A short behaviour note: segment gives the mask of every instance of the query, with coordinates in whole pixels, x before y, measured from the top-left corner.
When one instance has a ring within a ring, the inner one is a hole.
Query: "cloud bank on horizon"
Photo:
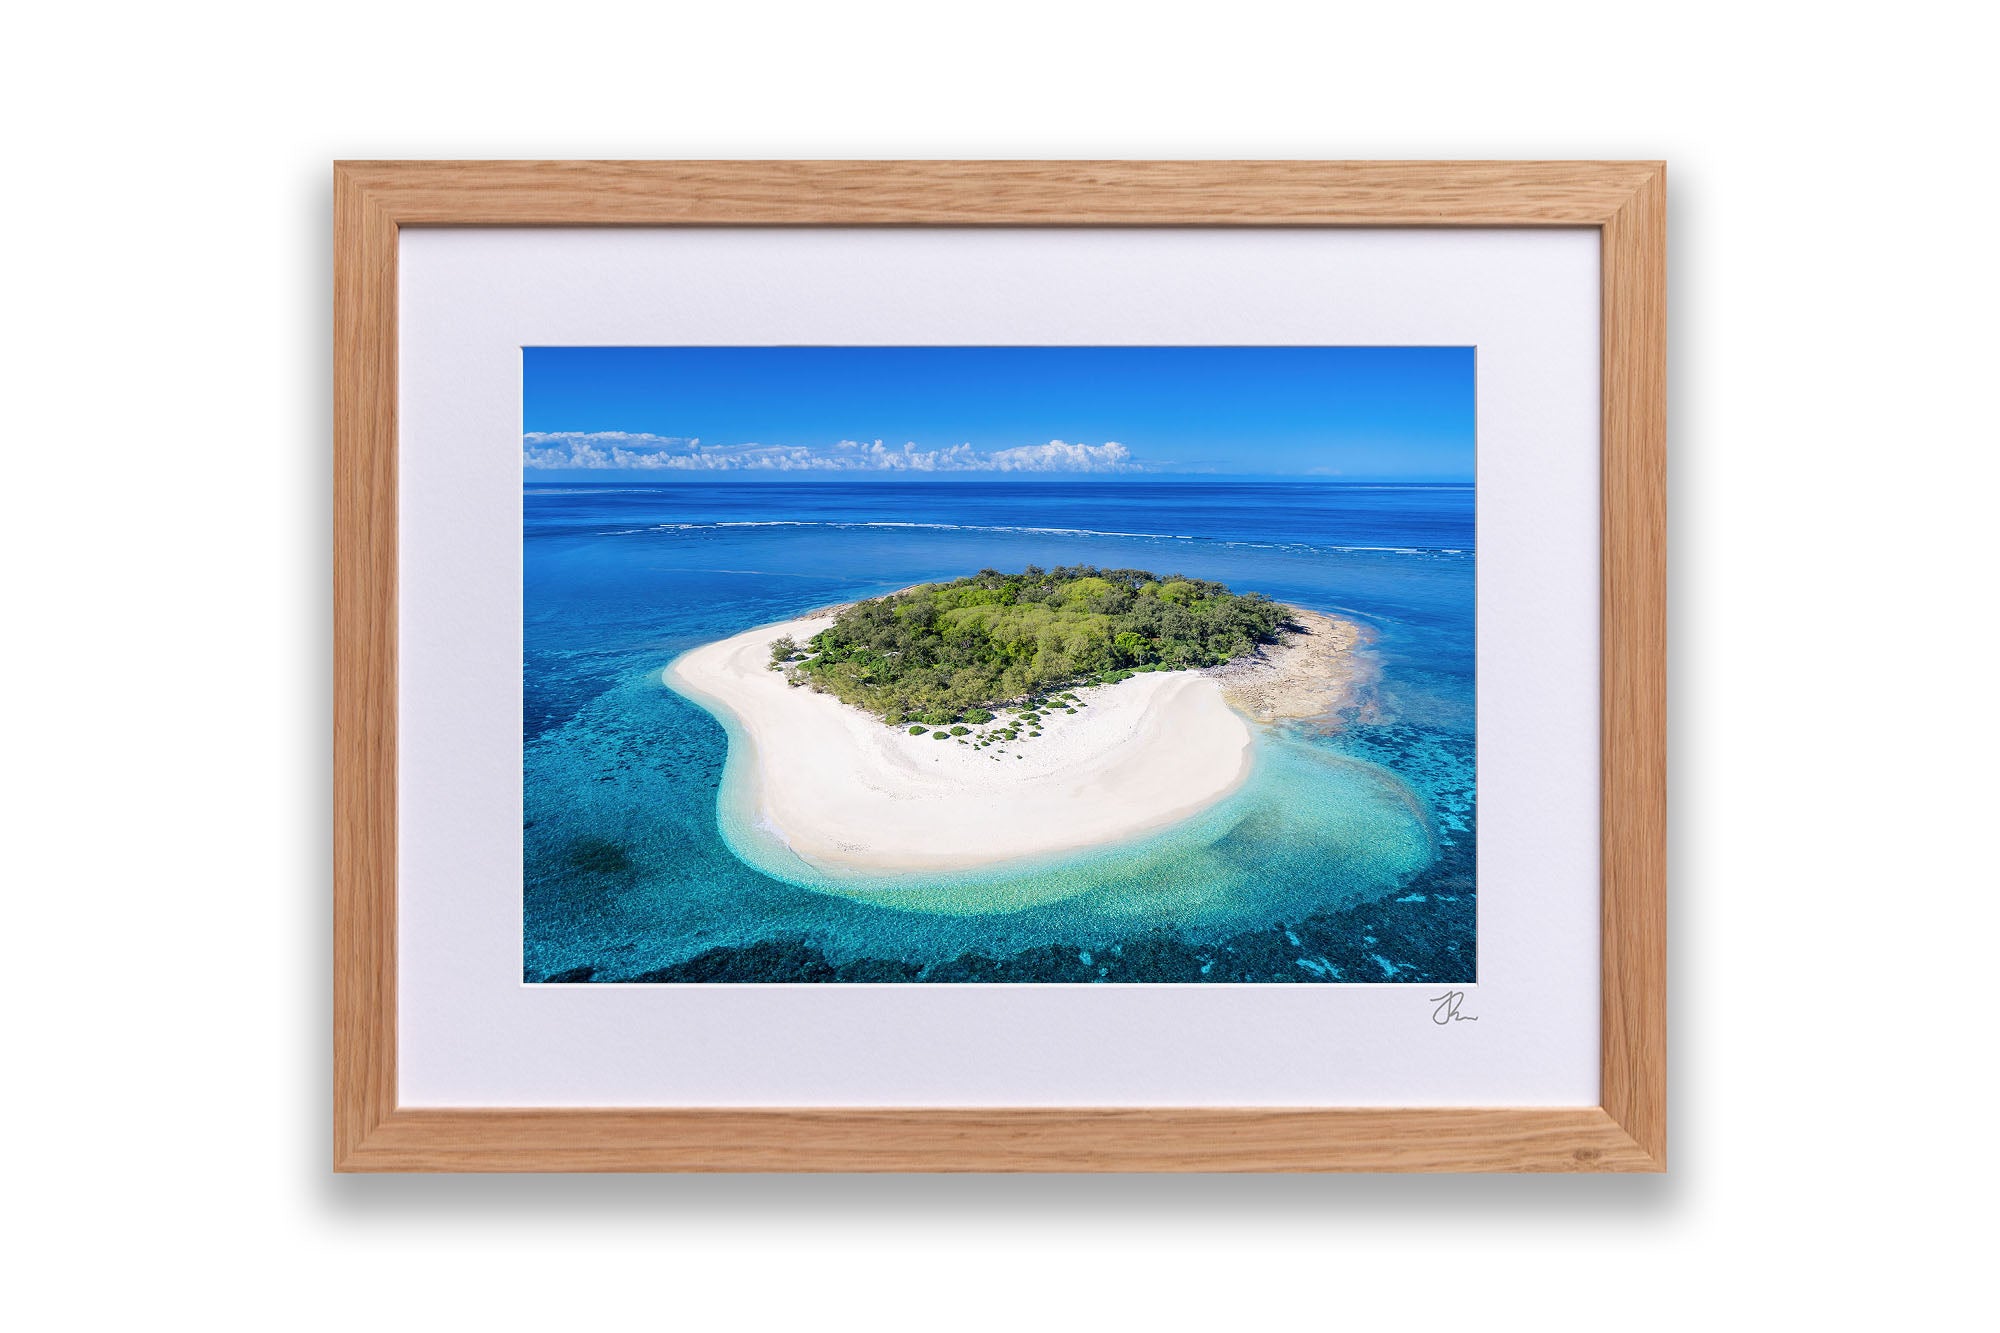
[[[615,431],[592,432],[526,432],[523,437],[523,468],[528,471],[609,470],[716,472],[869,472],[1128,473],[1146,470],[1123,444],[1113,441],[1092,445],[1055,440],[1039,444],[980,451],[968,443],[926,450],[909,441],[897,449],[878,439],[871,442],[841,440],[829,448],[765,444],[704,445],[698,438]]]

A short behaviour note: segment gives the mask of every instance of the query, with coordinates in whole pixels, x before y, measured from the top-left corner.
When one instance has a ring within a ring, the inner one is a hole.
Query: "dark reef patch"
[[[581,837],[572,843],[565,858],[570,868],[588,874],[622,874],[631,870],[631,859],[626,849],[620,844],[596,837]]]

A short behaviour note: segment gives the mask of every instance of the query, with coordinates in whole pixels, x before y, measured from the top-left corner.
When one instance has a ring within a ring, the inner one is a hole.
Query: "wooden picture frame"
[[[1659,162],[597,162],[408,162],[335,164],[334,779],[334,1169],[349,1171],[1660,1171],[1665,1165],[1665,167]],[[1602,298],[1601,1105],[1577,1108],[813,1109],[425,1109],[397,1105],[397,278],[399,229],[424,226],[682,226],[911,226],[1571,227],[1600,231]]]

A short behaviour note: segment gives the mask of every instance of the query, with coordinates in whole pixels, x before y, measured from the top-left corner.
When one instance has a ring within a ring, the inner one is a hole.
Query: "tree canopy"
[[[1257,593],[1235,594],[1221,583],[1139,570],[1074,566],[1045,570],[1033,565],[1015,575],[989,569],[952,582],[926,585],[848,607],[805,648],[773,653],[773,665],[805,683],[898,724],[915,721],[935,726],[961,721],[1009,701],[1028,700],[1064,687],[1121,679],[1134,672],[1220,665],[1274,639],[1287,618],[1286,608]],[[789,660],[800,650],[813,654],[802,661]]]

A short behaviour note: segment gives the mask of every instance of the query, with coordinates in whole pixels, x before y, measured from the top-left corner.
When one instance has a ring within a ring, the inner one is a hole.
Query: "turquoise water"
[[[528,487],[525,496],[524,977],[535,980],[1470,981],[1476,961],[1471,492],[1470,487],[1144,483],[868,483]],[[660,669],[687,648],[828,604],[989,567],[1032,563],[1131,566],[1212,578],[1363,623],[1380,680],[1342,719],[1258,729],[1251,775],[1233,795],[1184,822],[1120,847],[973,872],[859,882],[820,875],[755,828],[742,799],[742,750],[728,741],[728,723],[665,687]]]

